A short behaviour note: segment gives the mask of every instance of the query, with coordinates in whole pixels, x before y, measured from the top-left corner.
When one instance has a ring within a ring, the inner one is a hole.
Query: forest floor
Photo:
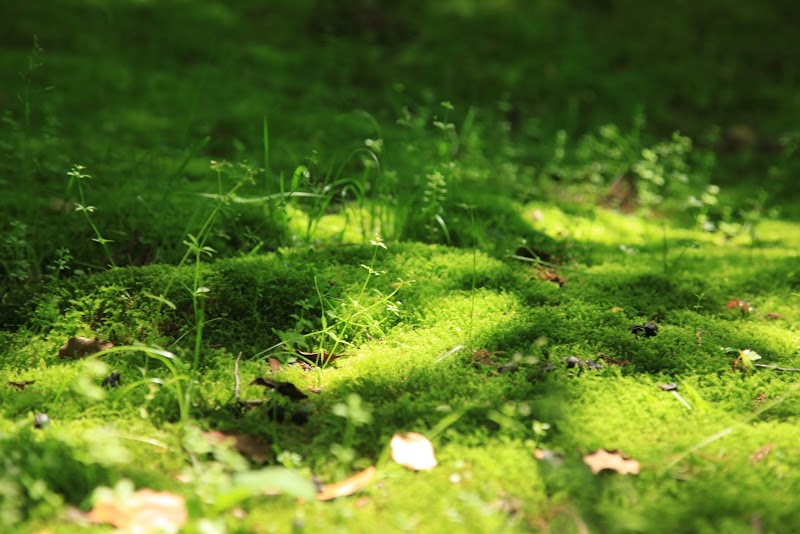
[[[576,532],[785,532],[800,521],[800,429],[800,142],[795,3],[778,8],[722,3],[642,5],[638,2],[398,1],[385,8],[364,0],[268,3],[98,1],[6,2],[0,9],[0,114],[0,524],[5,532],[317,532]]]

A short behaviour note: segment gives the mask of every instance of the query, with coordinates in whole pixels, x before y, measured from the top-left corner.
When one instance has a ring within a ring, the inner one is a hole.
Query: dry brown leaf
[[[589,466],[593,474],[597,474],[604,470],[610,470],[615,471],[620,474],[638,474],[641,466],[637,460],[627,457],[618,450],[599,449],[595,452],[583,455],[583,460],[586,465]]]
[[[548,281],[556,283],[562,287],[566,284],[566,279],[561,276],[555,269],[551,268],[546,268],[542,266],[537,266],[537,275],[540,279],[544,281]]]
[[[271,372],[276,372],[278,371],[281,364],[280,360],[276,358],[271,357],[267,359],[269,360],[268,361]]]
[[[113,502],[98,502],[92,510],[86,515],[89,521],[95,523],[107,523],[119,529],[132,533],[143,534],[179,531],[187,521],[188,515],[185,500],[183,496],[167,492],[158,492],[148,489],[144,489],[136,492],[123,503]]]
[[[732,299],[726,303],[726,309],[739,309],[743,315],[746,315],[754,309],[749,302],[739,299]]]
[[[413,432],[399,434],[394,434],[390,442],[391,454],[393,460],[403,466],[413,470],[429,470],[437,465],[432,444],[424,435]]]
[[[95,338],[88,338],[77,336],[69,339],[64,345],[60,347],[58,354],[59,358],[77,358],[93,354],[100,351],[113,347],[113,343]]]
[[[317,499],[323,501],[331,500],[337,498],[351,495],[364,488],[372,479],[376,473],[376,469],[373,465],[363,471],[347,479],[336,483],[323,485],[320,491],[317,495]]]
[[[768,443],[763,446],[751,456],[751,460],[754,464],[762,461],[775,447],[775,443]]]
[[[27,386],[35,383],[35,380],[27,380],[25,381],[7,381],[6,384],[15,388],[19,391],[24,390]]]
[[[258,385],[271,388],[280,394],[290,398],[293,400],[302,400],[307,398],[308,396],[301,391],[291,382],[280,381],[259,377],[252,381],[249,385]]]
[[[208,442],[212,444],[220,444],[227,441],[231,443],[236,451],[249,458],[256,463],[261,464],[267,461],[271,455],[271,448],[268,442],[259,437],[242,434],[231,431],[209,431],[202,434]]]

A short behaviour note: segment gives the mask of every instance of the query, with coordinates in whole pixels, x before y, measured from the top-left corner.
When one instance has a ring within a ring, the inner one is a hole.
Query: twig
[[[754,364],[755,367],[763,368],[772,370],[790,372],[800,372],[800,368],[790,368],[780,367],[772,365],[762,364]]]
[[[710,331],[702,329],[697,330],[697,331],[695,335],[697,340],[697,344],[699,347],[702,343],[702,335],[705,333],[710,333],[708,332]]]

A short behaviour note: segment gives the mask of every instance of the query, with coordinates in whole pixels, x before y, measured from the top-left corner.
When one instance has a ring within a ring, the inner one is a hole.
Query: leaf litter
[[[390,444],[391,454],[392,459],[399,464],[407,468],[414,470],[432,470],[437,464],[433,447],[431,443],[424,435],[414,432],[400,433],[393,434]]]
[[[364,470],[346,479],[336,483],[322,485],[317,495],[317,500],[323,501],[327,501],[351,495],[366,487],[372,480],[376,474],[376,470],[375,466],[370,466]]]
[[[597,451],[583,455],[583,461],[595,475],[606,470],[610,470],[623,475],[630,474],[638,474],[640,470],[640,463],[636,460],[628,457],[618,450],[598,449]]]
[[[59,358],[78,358],[90,355],[100,351],[109,349],[114,346],[110,341],[102,340],[98,338],[90,338],[77,336],[71,338],[60,347],[58,355]]]

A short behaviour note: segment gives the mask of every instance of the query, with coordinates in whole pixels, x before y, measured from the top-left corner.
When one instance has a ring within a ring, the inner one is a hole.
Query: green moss
[[[0,522],[22,532],[74,532],[67,505],[89,510],[94,489],[129,478],[138,487],[168,490],[188,496],[193,530],[205,519],[225,523],[231,532],[339,531],[498,532],[779,532],[797,521],[799,391],[794,369],[800,367],[796,128],[797,100],[787,80],[789,7],[725,5],[727,19],[710,16],[716,5],[653,6],[621,1],[609,10],[585,3],[478,2],[400,3],[391,7],[353,0],[336,9],[315,0],[236,4],[98,2],[3,3],[0,20],[14,20],[3,43],[0,156],[0,369]],[[248,490],[237,502],[234,473],[261,467],[224,447],[203,444],[199,430],[230,430],[262,439],[267,465],[286,464],[303,478],[333,482],[376,464],[376,480],[357,495],[322,504]],[[440,464],[430,472],[411,472],[389,460],[389,439],[404,430],[427,434]],[[619,449],[642,464],[639,475],[592,474],[580,456],[600,448]],[[72,336],[98,337],[131,349],[106,354],[97,362],[58,358],[59,348]],[[262,377],[291,383],[308,397],[297,400],[251,382]],[[75,164],[87,165],[83,203],[65,173]],[[198,266],[185,252],[190,233],[207,247]],[[747,370],[736,357],[745,348],[760,354],[759,366]],[[611,185],[622,175],[638,182],[630,199]],[[324,367],[307,364],[321,351],[338,357]],[[85,220],[86,211],[107,243],[110,259]],[[631,328],[657,322],[658,334],[647,338]],[[361,404],[360,420],[342,408],[355,397]],[[121,375],[119,388],[100,386],[111,372]],[[52,424],[35,429],[34,416],[46,412]],[[270,129],[268,162],[263,134],[264,116]],[[675,382],[679,398],[659,386]],[[31,50],[33,33],[44,51]],[[370,243],[379,234],[388,248]]]

